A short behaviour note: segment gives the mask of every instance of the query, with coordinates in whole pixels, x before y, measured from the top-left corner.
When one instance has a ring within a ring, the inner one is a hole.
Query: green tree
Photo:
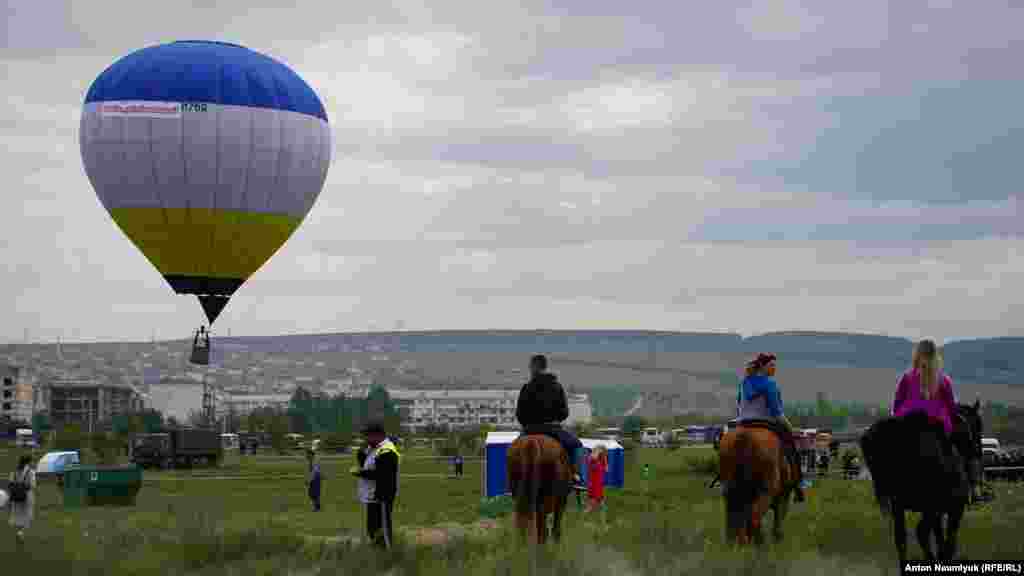
[[[48,431],[53,430],[49,417],[44,413],[37,413],[33,415],[31,423],[33,430],[37,432]]]
[[[824,391],[818,391],[816,394],[816,416],[829,416],[831,413],[831,407]]]
[[[162,413],[154,409],[148,409],[150,410],[145,410],[138,414],[139,419],[141,420],[142,430],[147,433],[156,433],[161,431],[165,425],[165,421]]]
[[[397,431],[400,426],[400,415],[385,388],[378,386],[374,386],[370,391],[366,399],[366,414],[367,418],[382,421],[386,429],[391,432]]]
[[[306,434],[312,430],[312,425],[313,399],[311,393],[304,388],[300,386],[297,387],[290,400],[288,408],[288,412],[290,416],[292,432]]]
[[[271,447],[279,453],[284,453],[286,450],[286,436],[288,433],[288,416],[284,413],[279,413],[273,415],[267,422],[268,426],[267,431],[270,437]]]
[[[639,433],[641,429],[645,427],[647,423],[645,419],[639,416],[631,415],[625,418],[623,422],[623,434],[626,436],[632,436]]]

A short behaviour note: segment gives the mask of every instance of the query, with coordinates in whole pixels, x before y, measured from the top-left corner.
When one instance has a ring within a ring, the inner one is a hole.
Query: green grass
[[[323,512],[311,513],[303,478],[212,480],[188,477],[188,472],[148,472],[136,507],[63,510],[54,485],[43,485],[24,554],[18,557],[6,521],[0,529],[0,558],[23,559],[34,574],[313,574],[320,573],[393,574],[523,574],[526,556],[507,531],[508,518],[486,538],[464,533],[446,546],[415,547],[403,536],[396,550],[382,554],[345,541],[333,542],[324,538],[361,535],[364,513],[354,499],[354,481],[345,474],[353,458],[324,459]],[[786,540],[759,551],[736,552],[723,544],[723,510],[719,491],[706,488],[710,451],[642,449],[627,474],[627,489],[610,492],[606,521],[580,513],[571,501],[562,544],[544,553],[539,562],[543,574],[668,574],[720,572],[752,574],[831,573],[895,574],[895,554],[888,524],[875,507],[868,482],[833,480],[818,481],[808,492],[808,503],[795,505],[786,523]],[[397,528],[467,525],[480,519],[480,463],[466,462],[466,477],[455,481],[435,476],[449,472],[443,461],[426,458],[424,451],[405,454],[395,516]],[[969,511],[961,533],[961,553],[968,558],[1024,559],[1024,545],[1017,529],[1024,524],[1024,487],[1002,484],[992,505]],[[229,475],[303,475],[306,466],[303,460],[254,457],[221,471]],[[644,482],[639,473],[644,462],[651,465],[651,479]],[[911,535],[911,557],[921,556]],[[0,463],[12,458],[0,453]]]

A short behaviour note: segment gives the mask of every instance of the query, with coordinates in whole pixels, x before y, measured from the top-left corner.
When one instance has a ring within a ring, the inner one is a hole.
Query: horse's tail
[[[541,489],[546,479],[544,473],[543,443],[537,441],[530,442],[531,463],[530,476],[532,480],[530,494],[530,511],[538,515],[539,520],[543,520],[543,512],[544,502],[541,493]]]
[[[864,459],[864,463],[871,476],[873,488],[877,502],[883,514],[887,515],[891,511],[892,501],[885,484],[884,477],[887,473],[883,468],[880,461],[881,456],[877,437],[879,432],[876,425],[868,428],[862,435],[859,441],[859,445]]]
[[[522,444],[519,450],[519,460],[518,464],[519,476],[516,488],[516,506],[519,514],[528,514],[536,510],[539,501],[541,482],[540,474],[541,470],[540,466],[541,462],[540,445],[532,439],[527,438],[523,440]]]
[[[745,430],[739,430],[733,444],[733,456],[734,468],[733,479],[727,489],[727,499],[733,509],[745,508],[753,503],[759,489],[758,483],[755,473],[753,460],[755,454],[753,437]]]

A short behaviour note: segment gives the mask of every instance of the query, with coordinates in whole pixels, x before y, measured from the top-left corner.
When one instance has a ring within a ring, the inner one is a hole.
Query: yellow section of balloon
[[[116,208],[109,211],[120,228],[162,275],[239,280],[243,281],[257,271],[286,241],[303,220],[289,215],[206,209],[138,208]]]

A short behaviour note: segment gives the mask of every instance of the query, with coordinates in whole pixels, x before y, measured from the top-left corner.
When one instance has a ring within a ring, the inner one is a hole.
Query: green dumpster
[[[128,466],[80,466],[67,469],[64,474],[64,504],[66,508],[103,505],[134,505],[142,483],[142,471],[138,466],[130,465]]]

